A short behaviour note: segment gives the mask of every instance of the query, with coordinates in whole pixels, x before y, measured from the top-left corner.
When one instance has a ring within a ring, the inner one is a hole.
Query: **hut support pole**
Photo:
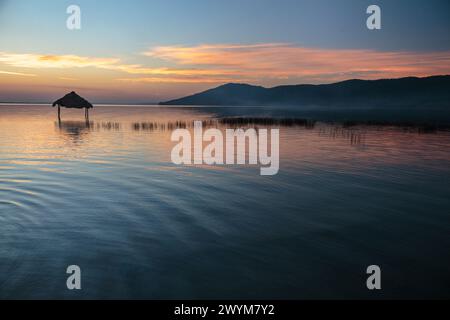
[[[61,121],[60,112],[60,107],[58,104],[58,120]]]

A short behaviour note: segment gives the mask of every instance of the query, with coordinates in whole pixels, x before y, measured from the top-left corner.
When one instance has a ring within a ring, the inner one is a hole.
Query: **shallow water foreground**
[[[105,106],[95,107],[87,124],[79,110],[63,110],[61,123],[56,122],[55,110],[48,106],[15,106],[1,105],[0,110],[0,298],[289,298],[450,298],[450,132],[441,131],[425,134],[393,127],[357,126],[350,128],[318,123],[314,126],[280,126],[280,172],[274,176],[259,176],[259,166],[175,166],[170,160],[172,129],[182,123],[190,124],[194,120],[215,121],[222,108],[125,107]],[[382,272],[382,291],[375,292],[366,289],[366,267],[373,264],[380,265]],[[74,263],[82,268],[82,291],[66,290],[66,267]],[[226,109],[227,116],[232,116],[232,109]]]

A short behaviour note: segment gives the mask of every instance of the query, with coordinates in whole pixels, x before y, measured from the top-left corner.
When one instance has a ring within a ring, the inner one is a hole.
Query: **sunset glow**
[[[395,78],[409,76],[425,76],[450,73],[450,52],[385,52],[370,50],[325,49],[301,47],[288,44],[270,44],[236,45],[204,45],[188,47],[178,46],[155,47],[143,53],[145,64],[127,64],[121,59],[113,57],[94,57],[71,55],[62,55],[0,52],[0,83],[5,84],[13,78],[32,77],[32,82],[24,82],[23,90],[28,90],[27,85],[46,83],[56,85],[62,80],[84,85],[98,81],[106,82],[102,87],[105,91],[115,87],[110,82],[116,82],[123,86],[122,90],[133,90],[133,86],[140,83],[146,85],[141,89],[152,90],[153,84],[195,84],[199,89],[230,82],[245,82],[270,86],[303,83],[327,83],[354,78],[366,79]],[[163,66],[152,67],[158,63]],[[172,95],[176,95],[175,89]]]

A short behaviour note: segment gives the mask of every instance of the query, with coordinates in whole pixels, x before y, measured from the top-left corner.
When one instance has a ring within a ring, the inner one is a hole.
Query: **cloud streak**
[[[415,75],[416,76],[424,76],[436,74],[450,74],[450,52],[429,52],[425,53],[409,52],[392,52],[368,50],[334,49],[327,49],[300,47],[289,44],[269,43],[268,44],[246,45],[226,45],[172,46],[157,47],[143,54],[149,57],[155,58],[181,66],[193,66],[210,70],[216,70],[218,74],[225,71],[234,78],[239,77],[263,80],[310,79],[311,82],[340,80],[355,77],[370,79],[383,77],[390,78]]]
[[[118,81],[136,83],[192,83],[196,84],[219,83],[225,83],[231,80],[229,78],[225,78],[203,77],[176,77],[170,76],[172,77],[143,77],[127,78],[123,78],[115,79]],[[247,81],[241,78],[240,81]]]
[[[104,67],[113,66],[119,62],[119,59],[111,58],[104,58],[86,57],[74,55],[51,55],[29,54],[21,54],[0,52],[0,62],[10,66],[22,68],[57,68],[61,69],[70,68],[97,67]]]
[[[0,70],[0,74],[10,75],[17,76],[33,77],[37,76],[35,74],[23,73],[17,72],[13,72]]]
[[[146,77],[140,80],[139,79],[133,80],[131,77],[130,81],[136,81],[149,82],[149,79],[154,79],[156,82],[159,78],[163,82],[175,82],[179,81],[184,82],[197,82],[201,79],[205,82],[211,82],[211,79],[220,75],[230,75],[231,72],[226,70],[217,70],[189,68],[173,68],[165,67],[153,68],[144,66],[140,64],[123,64],[119,58],[108,58],[68,55],[25,54],[0,52],[0,62],[10,67],[32,69],[63,69],[86,68],[92,68],[108,70],[135,75],[145,75]],[[13,75],[30,75],[25,73],[15,72],[5,72],[1,72]],[[197,80],[192,77],[199,77]],[[152,76],[151,78],[146,76]]]

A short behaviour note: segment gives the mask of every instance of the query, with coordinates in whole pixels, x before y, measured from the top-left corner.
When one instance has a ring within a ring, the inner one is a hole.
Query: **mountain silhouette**
[[[384,107],[393,106],[399,107],[410,106],[428,107],[426,106],[449,107],[450,101],[450,75],[419,78],[415,77],[410,77],[395,79],[365,80],[349,80],[331,84],[313,85],[306,84],[302,85],[287,85],[268,88],[246,84],[230,83],[199,93],[182,98],[160,103],[162,105],[198,105],[221,106],[338,106]]]

